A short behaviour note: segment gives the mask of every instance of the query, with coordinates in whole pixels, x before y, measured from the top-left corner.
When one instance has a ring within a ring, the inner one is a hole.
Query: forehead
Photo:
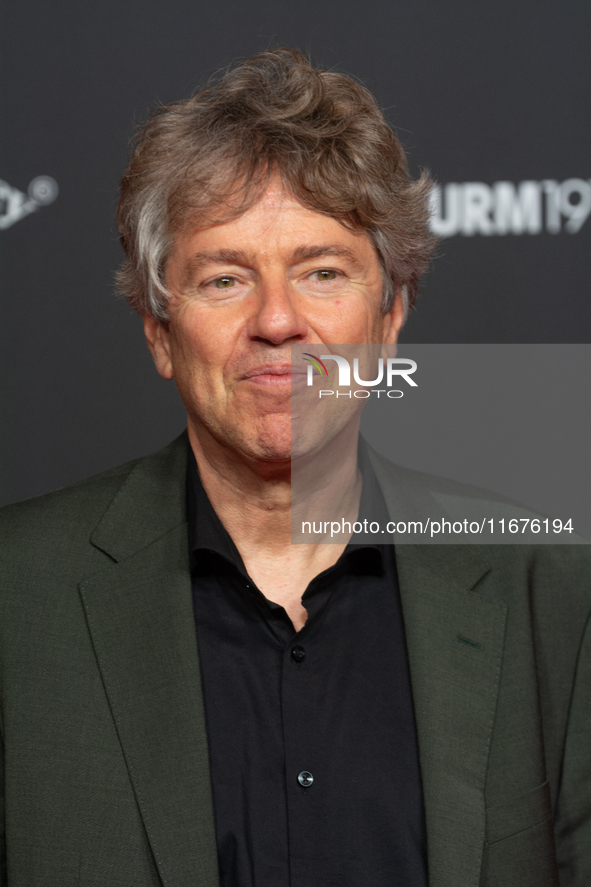
[[[338,219],[305,206],[284,184],[278,175],[274,175],[262,195],[242,214],[229,220],[221,218],[219,222],[206,227],[190,229],[179,233],[175,239],[174,252],[178,258],[190,259],[197,254],[221,253],[224,249],[247,252],[262,260],[280,255],[287,260],[313,258],[315,248],[319,256],[321,247],[329,245],[333,247],[331,254],[336,255],[340,246],[343,259],[349,256],[367,265],[378,261],[375,247],[365,232],[352,230],[341,223]]]

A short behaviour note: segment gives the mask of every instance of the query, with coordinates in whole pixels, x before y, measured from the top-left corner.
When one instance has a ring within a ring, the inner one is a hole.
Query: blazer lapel
[[[205,723],[192,605],[184,499],[184,480],[187,450],[187,439],[182,439],[163,452],[138,463],[92,537],[92,543],[108,553],[114,561],[107,569],[81,582],[80,587],[97,660],[150,844],[163,882],[194,887],[218,887],[217,859]]]
[[[505,630],[506,608],[503,603],[470,590],[488,569],[466,547],[438,546],[397,546],[397,561],[406,632],[417,727],[426,819],[430,887],[442,887],[454,884],[475,887],[479,884],[485,833],[484,785],[498,691]]]
[[[396,545],[396,559],[403,609],[417,727],[426,821],[430,887],[478,887],[485,836],[484,786],[498,692],[505,633],[506,604],[490,593],[493,578],[490,566],[471,545]],[[391,511],[400,485],[397,469],[394,484],[386,463],[372,452],[372,461]],[[427,491],[421,490],[421,505],[428,515]],[[433,500],[433,515],[441,514],[441,507]]]

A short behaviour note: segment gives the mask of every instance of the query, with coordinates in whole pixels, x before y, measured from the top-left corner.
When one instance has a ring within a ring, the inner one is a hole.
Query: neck
[[[357,462],[358,421],[344,428],[329,443],[313,453],[291,461],[247,460],[220,445],[205,432],[189,423],[189,438],[204,488],[215,510],[238,548],[275,549],[290,545],[292,540],[292,515],[295,527],[300,525],[301,520],[316,519],[335,514],[354,520],[357,514],[361,488]],[[305,549],[318,547],[306,544]]]
[[[305,623],[307,614],[301,603],[301,597],[312,578],[337,562],[349,539],[332,540],[330,544],[292,544],[292,499],[296,500],[293,505],[294,527],[300,526],[300,518],[313,519],[315,514],[324,515],[327,509],[351,521],[356,520],[361,492],[361,480],[357,466],[357,422],[355,428],[344,429],[326,446],[311,456],[301,457],[292,464],[284,461],[275,463],[242,460],[204,433],[197,433],[189,422],[189,438],[204,488],[212,505],[240,553],[248,573],[266,597],[284,606],[298,631]],[[297,488],[292,498],[292,480]]]

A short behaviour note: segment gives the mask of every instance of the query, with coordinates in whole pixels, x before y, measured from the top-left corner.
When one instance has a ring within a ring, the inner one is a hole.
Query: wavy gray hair
[[[419,279],[427,267],[435,242],[429,228],[428,199],[432,181],[426,171],[414,182],[409,177],[405,152],[368,91],[347,75],[316,69],[298,50],[283,49],[261,53],[228,70],[190,98],[156,109],[145,126],[137,132],[131,160],[122,180],[117,219],[126,260],[117,275],[118,288],[135,310],[166,323],[169,294],[164,283],[164,270],[176,233],[191,227],[197,228],[238,217],[258,200],[275,170],[301,204],[334,218],[354,231],[364,231],[373,243],[382,267],[384,282],[382,310],[389,311],[398,290],[402,295],[406,315],[416,299]]]

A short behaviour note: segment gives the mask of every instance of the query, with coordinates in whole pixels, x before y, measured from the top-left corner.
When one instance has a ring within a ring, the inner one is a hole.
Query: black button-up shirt
[[[309,619],[297,634],[284,608],[266,599],[248,576],[240,555],[208,499],[190,454],[187,493],[194,609],[205,703],[221,886],[230,887],[427,887],[424,815],[411,688],[393,546],[378,546],[353,538],[335,565],[312,579],[302,598]],[[368,461],[362,464],[364,482],[360,516],[377,514],[375,501],[367,512],[368,498],[378,496],[385,515],[385,505]]]

